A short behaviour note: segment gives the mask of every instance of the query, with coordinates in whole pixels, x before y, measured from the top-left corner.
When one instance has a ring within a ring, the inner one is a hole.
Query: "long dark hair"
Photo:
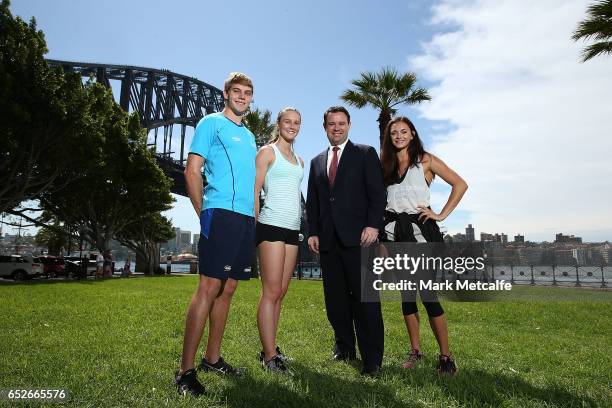
[[[388,186],[396,181],[398,177],[399,163],[397,156],[397,150],[394,146],[391,140],[391,128],[395,123],[402,122],[406,123],[411,131],[413,137],[408,146],[409,167],[418,166],[421,162],[425,153],[422,142],[414,125],[408,117],[400,116],[392,119],[386,127],[382,144],[381,161],[383,169],[383,174],[385,186]]]

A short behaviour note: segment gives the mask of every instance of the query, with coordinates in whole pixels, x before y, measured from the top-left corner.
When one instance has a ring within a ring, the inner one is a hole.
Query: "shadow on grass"
[[[597,406],[598,404],[590,398],[573,394],[555,384],[537,387],[516,376],[470,369],[461,370],[454,378],[439,377],[432,371],[423,375],[423,370],[408,372],[398,367],[384,367],[379,377],[375,379],[348,376],[344,377],[332,375],[314,370],[310,367],[294,362],[290,365],[296,375],[293,379],[275,378],[269,381],[249,376],[230,381],[223,393],[225,402],[231,407],[322,407],[326,406],[343,407],[419,407],[432,404],[442,406],[458,404],[469,406],[503,406],[510,400],[526,402],[536,402],[558,406]],[[413,388],[406,393],[415,394],[415,401],[402,400],[398,392],[398,388]],[[427,395],[417,393],[419,388],[427,388]],[[351,367],[347,365],[345,370],[356,370],[356,366]]]
[[[407,405],[396,398],[394,388],[383,385],[376,379],[350,378],[343,378],[316,371],[309,367],[293,361],[290,366],[295,373],[295,378],[274,378],[275,374],[265,374],[272,377],[270,382],[249,376],[241,379],[235,379],[224,392],[225,401],[229,407],[325,407],[329,406],[340,407],[372,406],[383,407],[398,407]],[[346,370],[355,370],[357,366],[350,367],[347,363]],[[331,362],[329,364],[346,364]]]
[[[501,372],[494,373],[477,369],[468,368],[464,369],[460,368],[455,377],[438,376],[431,368],[431,372],[424,375],[418,375],[424,368],[414,372],[409,372],[399,367],[386,367],[383,372],[383,376],[395,377],[405,382],[407,386],[415,387],[434,386],[439,388],[443,394],[463,404],[473,406],[502,406],[512,399],[525,401],[534,401],[555,406],[584,406],[595,407],[599,405],[592,399],[583,395],[577,395],[568,391],[557,384],[543,384],[539,388],[521,378],[519,374],[508,374]]]

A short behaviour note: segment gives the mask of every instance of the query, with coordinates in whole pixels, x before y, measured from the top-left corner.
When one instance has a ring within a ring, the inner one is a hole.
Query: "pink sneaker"
[[[451,355],[440,355],[438,363],[436,370],[439,375],[444,375],[453,376],[457,371],[457,367]]]
[[[420,363],[424,355],[420,351],[416,349],[412,349],[412,350],[408,355],[406,361],[401,364],[401,367],[405,369],[411,369],[415,367],[416,365]]]

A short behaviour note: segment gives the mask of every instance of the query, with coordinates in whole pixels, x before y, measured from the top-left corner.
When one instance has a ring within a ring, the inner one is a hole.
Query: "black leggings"
[[[435,291],[431,290],[424,290],[418,289],[419,295],[429,317],[431,318],[440,316],[444,314],[444,311],[438,300],[438,298]],[[402,311],[404,316],[406,316],[418,313],[418,309],[416,300],[417,290],[413,291],[401,291],[402,301]]]
[[[438,301],[434,302],[422,302],[425,308],[429,317],[431,318],[440,316],[444,314],[444,310]],[[412,315],[413,314],[418,313],[418,309],[416,301],[407,301],[402,303],[402,311],[404,316]]]
[[[422,290],[420,293],[421,299],[429,317],[431,318],[440,316],[444,314],[444,310],[438,301],[436,293],[434,291]],[[404,316],[412,315],[418,312],[416,297],[417,291],[401,291],[402,301],[402,311]],[[436,222],[432,220],[433,224],[429,224],[421,231],[426,238],[427,242],[443,242],[443,237]],[[413,234],[409,239],[397,241],[395,242],[417,242]],[[381,233],[381,242],[388,242],[386,238],[386,233]],[[399,219],[395,222],[401,222]],[[386,213],[386,217],[390,214]]]

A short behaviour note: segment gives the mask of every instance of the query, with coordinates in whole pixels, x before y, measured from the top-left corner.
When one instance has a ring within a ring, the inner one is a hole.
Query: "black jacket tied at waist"
[[[429,219],[424,222],[418,219],[420,214],[397,213],[386,211],[384,224],[385,226],[389,223],[395,221],[394,234],[393,242],[417,242],[414,233],[412,223],[416,224],[420,230],[424,238],[428,242],[443,242],[444,240],[437,223],[435,220]],[[386,238],[386,233],[383,228],[381,235],[381,241],[389,241]]]

